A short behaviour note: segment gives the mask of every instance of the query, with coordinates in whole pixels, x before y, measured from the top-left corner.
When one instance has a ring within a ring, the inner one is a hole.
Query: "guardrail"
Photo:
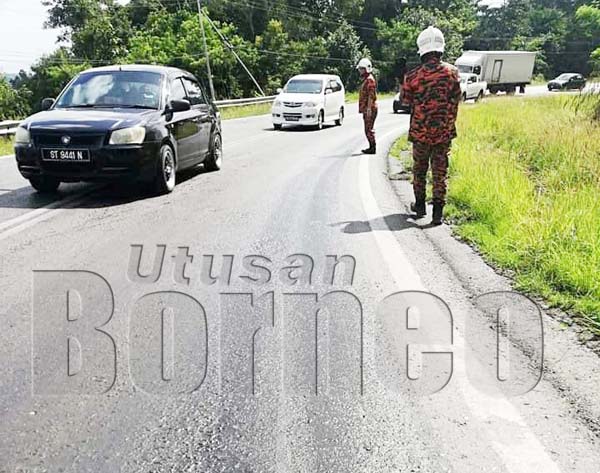
[[[215,101],[215,104],[220,108],[226,108],[250,105],[269,103],[273,102],[277,96],[269,96],[265,97],[249,98]],[[0,138],[14,135],[21,121],[2,121],[0,124]]]
[[[277,96],[268,96],[264,97],[250,98],[227,100],[219,101],[215,101],[215,104],[220,108],[236,107],[239,106],[260,104],[273,102]]]
[[[12,135],[16,133],[17,127],[19,126],[20,122],[21,121],[4,121],[0,122],[0,137],[7,137]]]

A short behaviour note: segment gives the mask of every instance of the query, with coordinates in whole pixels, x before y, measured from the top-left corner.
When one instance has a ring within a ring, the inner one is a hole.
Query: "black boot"
[[[369,148],[362,150],[363,155],[364,154],[371,155],[375,155],[376,153],[376,146],[375,144],[371,144]]]
[[[435,202],[434,200],[433,207],[433,214],[432,225],[437,226],[442,225],[443,221],[443,216],[444,204],[440,202]]]
[[[427,213],[426,210],[426,204],[425,199],[417,199],[415,203],[412,203],[410,207],[412,212],[419,218],[425,217]]]

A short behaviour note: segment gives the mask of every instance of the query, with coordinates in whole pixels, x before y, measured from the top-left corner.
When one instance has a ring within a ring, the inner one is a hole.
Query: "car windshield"
[[[160,105],[160,95],[162,77],[159,73],[134,71],[115,71],[111,72],[84,73],[78,76],[63,93],[54,108],[139,108],[158,109]]]
[[[321,94],[323,86],[323,82],[319,80],[291,80],[287,85],[285,89],[285,93],[298,94]]]
[[[572,76],[573,78],[573,74],[562,74],[555,80],[562,80],[560,81],[569,80]]]
[[[464,73],[469,73],[473,71],[473,66],[467,65],[457,65],[459,72]]]
[[[461,75],[460,78],[461,83],[467,83],[468,77],[469,76]]]

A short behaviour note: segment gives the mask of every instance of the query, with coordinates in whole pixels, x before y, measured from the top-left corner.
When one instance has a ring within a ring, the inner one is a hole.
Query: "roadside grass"
[[[12,139],[8,138],[0,137],[0,156],[11,155],[14,153],[14,148],[13,150],[14,143]]]
[[[463,107],[459,116],[459,137],[452,147],[448,215],[456,225],[455,231],[465,240],[475,245],[492,265],[512,271],[517,288],[527,293],[542,296],[552,307],[559,307],[579,316],[580,322],[596,333],[600,332],[600,168],[600,123],[590,119],[589,107],[578,107],[572,97],[546,97],[534,99],[520,98],[487,101],[472,107]]]
[[[266,104],[247,105],[236,107],[229,107],[220,109],[222,119],[225,120],[261,115],[269,114],[271,110],[272,104],[270,103],[264,103]]]

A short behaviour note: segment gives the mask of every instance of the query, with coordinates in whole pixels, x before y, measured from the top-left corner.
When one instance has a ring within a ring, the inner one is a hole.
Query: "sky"
[[[0,0],[0,73],[16,73],[23,69],[27,70],[35,60],[44,54],[50,53],[57,48],[56,40],[60,32],[56,30],[43,29],[43,25],[47,15],[46,8],[41,4],[41,0]],[[485,0],[484,3],[502,3],[502,0]],[[121,0],[124,4],[126,0]]]
[[[56,42],[60,31],[44,29],[43,25],[47,15],[46,8],[41,4],[41,0],[0,0],[0,73],[15,73],[23,69],[28,69],[31,64],[43,54],[52,52],[57,46]]]

